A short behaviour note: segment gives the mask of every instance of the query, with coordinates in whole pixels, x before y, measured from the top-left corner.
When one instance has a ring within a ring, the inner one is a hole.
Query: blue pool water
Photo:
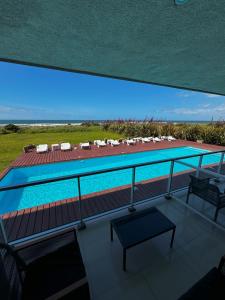
[[[6,175],[0,182],[0,186],[14,185],[44,179],[93,171],[142,163],[203,153],[209,151],[196,148],[188,147],[175,148],[142,152],[130,154],[125,154],[80,160],[40,165],[29,167],[25,167],[15,168],[9,171]],[[77,183],[77,179],[58,182],[23,188],[15,190],[0,192],[0,214],[12,211],[31,207],[73,197],[78,195]],[[126,170],[116,171],[108,173],[93,175],[81,178],[81,189],[82,195],[101,191],[131,183],[132,172],[130,168]],[[170,163],[163,163],[154,165],[141,167],[136,168],[136,182],[150,179],[169,174],[170,167]],[[204,156],[203,165],[218,163],[220,159],[220,155],[214,154]],[[174,173],[188,170],[189,168],[180,164],[175,164]],[[198,165],[198,158],[192,158],[183,160],[196,166]]]

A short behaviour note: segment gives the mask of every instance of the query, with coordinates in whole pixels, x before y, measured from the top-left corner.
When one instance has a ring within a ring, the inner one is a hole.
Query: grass
[[[41,144],[45,143],[50,145],[51,144],[63,142],[69,142],[73,144],[77,144],[81,142],[90,141],[97,139],[102,139],[109,138],[116,139],[122,137],[119,133],[104,131],[101,126],[92,126],[88,127],[84,126],[71,126],[67,127],[59,126],[61,127],[33,128],[28,128],[19,133],[0,134],[0,172],[10,165],[10,163],[18,157],[22,152],[24,146],[30,144]]]

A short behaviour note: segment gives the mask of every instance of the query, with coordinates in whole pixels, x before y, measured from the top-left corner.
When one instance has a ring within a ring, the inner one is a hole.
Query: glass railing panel
[[[165,162],[163,163],[158,163],[150,165],[139,167],[136,168],[136,175],[135,196],[134,198],[136,202],[142,200],[148,199],[152,197],[158,196],[162,194],[167,193],[166,192],[168,177],[170,170],[170,162]]]
[[[82,214],[84,219],[88,217],[92,217],[98,215],[130,204],[131,191],[132,173],[132,169],[130,168],[124,170],[114,171],[82,177],[80,179],[81,192],[82,200]]]

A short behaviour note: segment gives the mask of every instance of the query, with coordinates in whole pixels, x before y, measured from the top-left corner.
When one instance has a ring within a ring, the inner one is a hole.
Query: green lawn
[[[41,144],[45,143],[49,144],[64,142],[69,142],[73,144],[76,144],[81,142],[90,141],[97,139],[102,139],[109,138],[116,139],[122,137],[120,134],[112,132],[105,131],[99,126],[93,126],[89,127],[81,126],[74,127],[73,126],[69,127],[39,128],[25,129],[20,133],[0,134],[0,172],[5,168],[21,153],[24,146],[30,144]]]

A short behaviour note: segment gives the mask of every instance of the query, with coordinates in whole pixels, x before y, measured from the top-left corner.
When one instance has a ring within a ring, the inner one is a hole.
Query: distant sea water
[[[4,126],[8,124],[14,124],[20,126],[54,126],[73,125],[80,125],[85,122],[91,122],[102,123],[106,120],[19,120],[11,119],[8,119],[4,120],[0,120],[0,127]],[[176,121],[178,120],[164,120],[166,121],[161,121],[166,123],[169,122],[173,122],[174,124],[181,123],[197,124],[201,123],[202,124],[212,122],[210,121],[198,121],[182,120]]]
[[[85,122],[92,121],[94,120],[17,120],[9,119],[7,120],[0,120],[0,126],[4,126],[8,124],[14,124],[20,126],[55,126],[72,125],[80,125]],[[93,122],[104,122],[101,120],[96,120]]]

